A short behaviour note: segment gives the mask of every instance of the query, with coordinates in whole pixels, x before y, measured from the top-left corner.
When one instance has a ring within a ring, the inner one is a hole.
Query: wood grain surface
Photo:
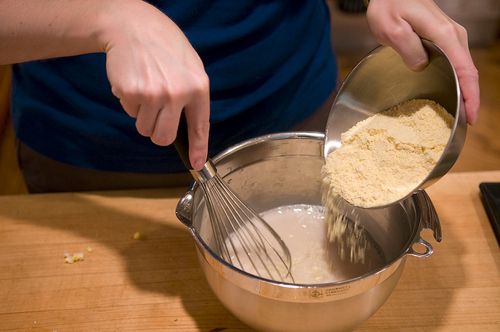
[[[160,190],[90,193],[4,196],[0,199],[0,331],[242,331],[251,331],[221,305],[211,292],[199,268],[190,234],[176,218],[174,212],[177,201],[183,190]],[[478,185],[480,181],[500,181],[500,171],[492,172],[448,174],[428,190],[441,219],[444,240],[440,243],[430,240],[436,250],[429,259],[409,258],[400,282],[386,304],[371,318],[360,327],[359,331],[393,330],[398,331],[500,331],[500,252],[480,200]],[[66,264],[63,257],[65,253],[83,252],[86,258],[81,262]],[[133,240],[133,233],[141,232],[142,240]]]

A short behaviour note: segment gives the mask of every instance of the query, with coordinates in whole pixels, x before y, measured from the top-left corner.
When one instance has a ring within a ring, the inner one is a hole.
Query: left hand
[[[374,36],[381,44],[393,47],[402,57],[407,66],[414,70],[421,70],[428,64],[428,57],[421,42],[421,38],[427,39],[433,42],[443,50],[449,58],[456,71],[465,103],[465,108],[468,124],[476,123],[479,111],[480,99],[478,72],[473,62],[468,46],[467,32],[464,28],[449,17],[431,0],[371,0],[367,12],[368,23]]]

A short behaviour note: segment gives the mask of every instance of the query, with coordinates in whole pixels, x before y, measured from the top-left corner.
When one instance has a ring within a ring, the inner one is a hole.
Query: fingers
[[[373,1],[370,5],[367,13],[367,17],[370,28],[376,39],[382,44],[394,48],[401,56],[406,65],[413,70],[421,70],[428,64],[428,57],[419,37],[415,32],[412,27],[398,12],[394,12],[395,10],[391,10],[390,2],[379,2]]]
[[[126,112],[132,117],[136,118],[136,129],[142,135],[150,138],[153,143],[162,146],[172,145],[176,137],[181,112],[185,111],[188,128],[190,162],[194,169],[199,170],[203,167],[207,159],[208,149],[209,119],[210,112],[209,91],[209,82],[208,77],[204,71],[191,76],[185,85],[177,82],[173,85],[166,82],[161,86],[155,83],[155,89],[140,89],[134,86],[130,87],[119,86],[113,89],[113,93],[120,98],[120,102]]]
[[[459,82],[465,105],[468,124],[474,124],[477,120],[480,104],[479,78],[477,69],[474,64],[469,50],[467,32],[464,28],[452,20],[448,18],[438,8],[431,12],[434,17],[435,24],[430,26],[417,19],[410,14],[407,19],[414,21],[414,30],[421,36],[432,41],[442,49],[448,57],[456,72]]]
[[[457,75],[459,79],[460,85],[464,100],[465,105],[465,109],[467,117],[467,121],[470,125],[476,123],[478,118],[480,106],[480,97],[479,80],[478,73],[477,69],[473,65],[473,68],[457,69]]]
[[[424,69],[428,62],[428,56],[423,46],[420,38],[406,21],[403,21],[398,24],[396,29],[395,29],[389,34],[384,35],[384,44],[393,47],[400,55],[407,66],[411,69],[416,71]]]
[[[132,101],[124,98],[123,99],[120,97],[120,93],[117,89],[113,87],[112,90],[113,95],[114,95],[118,98],[119,98],[120,103],[125,111],[130,117],[135,118],[136,118],[139,111],[140,105],[135,102]]]
[[[140,106],[136,119],[136,126],[137,130],[142,136],[150,137],[153,141],[153,137],[151,137],[153,133],[159,112],[158,108],[149,104],[144,104]]]
[[[383,44],[391,46],[400,54],[407,65],[412,69],[417,70],[423,68],[427,62],[427,56],[419,38],[428,39],[440,47],[447,55],[456,72],[464,100],[467,117],[467,121],[472,124],[477,120],[480,104],[480,98],[478,76],[478,72],[473,62],[468,46],[467,32],[464,28],[449,18],[432,0],[408,0],[404,2],[397,0],[372,0],[368,9],[367,16],[370,28],[378,41]]]
[[[195,170],[200,170],[204,165],[207,159],[208,151],[209,125],[210,104],[209,101],[209,84],[208,77],[206,76],[200,78],[195,97],[190,104],[186,105],[184,110],[188,124],[189,152],[191,164]]]
[[[182,109],[171,107],[165,106],[160,112],[155,122],[153,131],[151,137],[152,142],[156,144],[161,146],[165,146],[169,145],[173,143],[176,137],[180,116]]]
[[[189,91],[174,99],[175,102],[166,103],[159,113],[154,123],[154,127],[151,133],[151,139],[156,145],[164,146],[172,144],[176,137],[181,111],[185,112],[188,129],[189,150],[190,162],[192,166],[195,170],[200,170],[204,165],[207,159],[208,149],[209,117],[210,112],[209,101],[209,86],[207,74],[201,75],[196,79],[192,80]],[[182,95],[189,96],[186,102],[178,102],[182,99]],[[150,118],[143,122],[150,124]]]
[[[477,120],[480,104],[479,76],[468,49],[460,48],[452,41],[448,42],[444,42],[440,44],[437,43],[447,55],[455,69],[459,82],[465,105],[465,109],[467,117],[467,122],[470,124],[474,124]]]
[[[142,90],[138,88],[133,89],[120,87],[121,88],[113,88],[113,93],[118,97],[123,108],[128,115],[136,119],[136,127],[138,132],[143,136],[150,137],[152,134],[155,127],[155,123],[163,103],[161,99],[162,95],[160,92],[148,91],[146,89]]]

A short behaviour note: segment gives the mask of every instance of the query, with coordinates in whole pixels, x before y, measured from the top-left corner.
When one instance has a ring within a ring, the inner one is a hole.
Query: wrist
[[[110,1],[103,1],[101,6],[99,6],[99,11],[97,20],[95,37],[99,50],[106,53],[117,43],[121,40],[139,38],[141,34],[140,30],[145,28],[152,13],[158,9],[142,0],[112,0]]]
[[[125,10],[126,4],[131,1],[118,1],[113,0],[109,1],[98,1],[101,3],[96,6],[96,10],[94,18],[94,29],[91,35],[91,39],[95,47],[97,52],[107,52],[109,46],[119,33],[120,31],[120,25],[123,30],[123,24],[121,17],[122,10]]]

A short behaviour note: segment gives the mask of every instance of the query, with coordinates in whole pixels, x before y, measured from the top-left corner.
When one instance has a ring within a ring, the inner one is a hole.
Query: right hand
[[[181,112],[184,111],[188,125],[189,150],[190,162],[194,169],[200,170],[207,159],[209,123],[209,80],[200,58],[183,33],[174,22],[154,7],[142,1],[131,0],[127,1],[118,1],[119,14],[107,17],[112,22],[104,36],[105,44],[107,75],[111,85],[113,94],[118,98],[125,111],[136,120],[136,128],[141,135],[149,137],[156,145],[165,146],[171,144],[175,140]]]
[[[421,41],[421,37],[433,42],[445,52],[456,71],[465,103],[465,109],[468,123],[473,124],[477,120],[480,104],[480,96],[478,72],[474,64],[469,49],[466,29],[448,17],[432,0],[371,0],[367,12],[367,17],[370,28],[376,39],[382,44],[393,47],[402,57],[406,64],[411,68],[415,70],[423,69],[428,64],[428,57]]]

